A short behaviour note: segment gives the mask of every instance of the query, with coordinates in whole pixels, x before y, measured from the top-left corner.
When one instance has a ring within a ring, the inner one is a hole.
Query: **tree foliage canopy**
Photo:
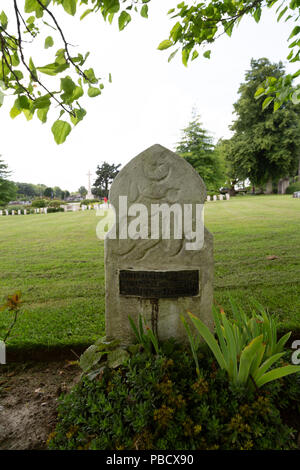
[[[94,183],[92,191],[94,195],[101,197],[108,197],[109,187],[112,182],[119,172],[119,168],[121,164],[116,165],[114,164],[109,164],[108,162],[104,162],[101,166],[98,164],[96,172],[97,177]]]
[[[101,95],[105,81],[99,78],[93,68],[85,65],[90,52],[80,52],[73,54],[60,20],[62,11],[74,17],[76,16],[83,20],[88,14],[98,14],[111,24],[116,17],[120,32],[129,24],[135,12],[147,19],[150,0],[11,0],[12,10],[0,12],[0,107],[6,94],[11,92],[16,96],[10,114],[13,119],[23,113],[29,121],[35,114],[42,123],[46,122],[50,108],[58,106],[60,111],[52,125],[52,131],[57,144],[63,143],[72,130],[86,115],[86,111],[81,104],[81,98],[86,95],[92,98]],[[178,3],[174,0],[174,7],[168,13],[174,22],[168,37],[159,44],[158,49],[162,50],[173,48],[169,60],[180,50],[184,65],[198,57],[202,47],[206,48],[203,53],[206,58],[210,58],[211,50],[207,48],[222,35],[226,34],[230,36],[243,17],[251,16],[259,23],[263,8],[276,8],[279,20],[289,21],[293,25],[289,39],[290,52],[287,59],[291,62],[300,61],[300,28],[297,24],[299,16],[300,0],[237,0],[213,0],[201,2],[189,1]],[[284,101],[291,99],[296,103],[300,98],[300,87],[293,87],[293,79],[300,74],[300,70],[293,75],[266,78],[257,91],[257,97],[267,95],[264,102],[265,106],[273,101],[275,110],[279,108]],[[52,60],[44,64],[39,64],[37,59],[29,55],[29,43],[39,41],[39,47],[50,51],[54,50]]]
[[[11,200],[16,196],[16,187],[14,183],[8,180],[8,178],[10,174],[7,164],[5,164],[3,160],[0,157],[0,206],[4,205]]]
[[[190,163],[203,179],[208,190],[214,191],[219,189],[225,181],[224,173],[224,169],[221,158],[214,150],[213,138],[208,134],[207,130],[202,127],[199,116],[195,115],[194,114],[193,119],[183,131],[181,142],[177,143],[176,152],[183,157]]]
[[[235,112],[237,117],[231,128],[235,132],[230,141],[223,142],[223,148],[230,163],[230,170],[233,178],[243,180],[249,178],[253,185],[263,186],[268,181],[276,182],[281,178],[295,176],[297,172],[300,153],[300,106],[294,104],[290,101],[284,103],[275,114],[268,105],[261,109],[263,98],[255,99],[254,92],[265,77],[271,75],[277,78],[284,78],[284,69],[282,63],[273,64],[267,59],[263,58],[258,60],[251,60],[251,69],[246,73],[245,82],[240,85],[239,92],[239,99],[234,105]]]

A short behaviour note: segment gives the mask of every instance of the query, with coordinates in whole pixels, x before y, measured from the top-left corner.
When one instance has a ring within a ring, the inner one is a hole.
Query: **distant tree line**
[[[52,187],[48,187],[43,184],[37,184],[37,185],[29,183],[23,183],[17,182],[15,183],[17,190],[17,194],[16,192],[17,199],[28,199],[30,200],[37,197],[47,197],[53,199],[59,199],[63,200],[70,196],[70,192],[67,190],[62,190],[59,186]]]
[[[215,146],[209,132],[203,128],[198,116],[194,115],[192,120],[184,130],[181,141],[177,144],[176,151],[190,163],[202,177],[209,191],[217,191],[225,185],[233,196],[236,192],[237,185],[251,184],[253,193],[265,193],[270,194],[274,192],[284,194],[290,183],[296,183],[300,187],[300,105],[287,100],[276,112],[269,106],[272,100],[263,103],[264,99],[259,90],[259,85],[269,77],[284,79],[285,75],[284,68],[281,62],[273,64],[266,58],[256,60],[251,59],[251,68],[246,72],[245,82],[240,85],[238,101],[234,105],[234,111],[236,118],[230,128],[233,134],[230,139],[220,139]]]

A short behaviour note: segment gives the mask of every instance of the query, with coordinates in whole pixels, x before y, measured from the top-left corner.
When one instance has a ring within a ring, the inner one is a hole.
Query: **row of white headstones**
[[[212,197],[208,195],[207,198],[208,203],[210,201],[217,201],[218,199],[220,200],[224,200],[224,196],[223,194],[219,194],[218,196],[216,195],[212,196]],[[230,196],[227,192],[225,195],[225,200],[229,200],[230,198]]]
[[[82,211],[94,209],[99,210],[100,208],[103,209],[107,208],[110,206],[107,204],[102,204],[96,205],[89,205],[88,206],[84,205],[80,206],[78,205],[74,205],[70,207],[64,206],[64,208],[65,212],[72,211],[77,211],[82,210]],[[25,209],[24,209],[22,210],[12,210],[10,214],[8,210],[0,210],[0,216],[4,215],[25,215],[31,212]],[[34,210],[34,214],[47,214],[48,208],[35,208]]]
[[[12,210],[10,214],[8,210],[0,210],[0,216],[4,215],[25,215],[30,212],[25,209],[23,210]],[[38,209],[34,209],[34,213],[43,213],[47,214],[47,208],[36,208]]]

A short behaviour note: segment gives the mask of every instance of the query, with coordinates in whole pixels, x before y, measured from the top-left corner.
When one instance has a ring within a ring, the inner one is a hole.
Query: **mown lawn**
[[[104,332],[104,260],[103,243],[97,240],[95,229],[98,221],[94,210],[93,211],[75,212],[6,217],[0,218],[0,244],[1,248],[0,267],[0,298],[17,290],[22,292],[24,303],[23,310],[9,344],[23,347],[37,345],[49,347],[58,346],[88,344]],[[9,323],[12,314],[0,314],[0,338]]]
[[[78,346],[89,344],[104,332],[104,278],[103,243],[97,239],[95,230],[98,220],[94,211],[42,215],[0,217],[0,299],[17,290],[21,290],[24,302],[23,310],[9,345],[15,348]],[[289,196],[254,196],[233,198],[229,201],[220,201],[206,204],[205,223],[214,236],[215,244],[215,301],[229,310],[229,294],[249,311],[250,297],[254,297],[277,317],[281,328],[300,332],[300,201]],[[0,337],[2,337],[11,320],[11,314],[0,312]],[[277,259],[267,260],[269,255],[275,255]]]

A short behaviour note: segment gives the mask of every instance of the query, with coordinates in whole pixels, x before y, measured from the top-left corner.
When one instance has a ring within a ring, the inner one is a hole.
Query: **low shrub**
[[[20,205],[8,205],[10,206],[6,206],[5,209],[9,211],[11,214],[11,212],[13,209],[16,213],[16,211],[21,210],[23,214],[24,209],[27,209],[28,206]]]
[[[299,373],[286,377],[266,385],[262,388],[251,391],[231,383],[225,371],[220,369],[206,348],[198,349],[199,374],[195,375],[194,359],[191,353],[183,346],[171,340],[161,344],[159,355],[150,354],[139,346],[132,346],[128,348],[130,355],[126,362],[114,368],[109,368],[107,364],[100,369],[93,380],[85,375],[69,394],[61,396],[58,412],[58,423],[55,431],[49,438],[49,449],[140,450],[145,449],[166,450],[205,450],[212,449],[229,450],[240,449],[249,450],[291,449],[296,448],[296,433],[283,419],[285,412],[299,417],[300,390]]]
[[[85,205],[90,205],[96,203],[98,204],[99,202],[103,202],[97,199],[87,199],[85,200],[84,200],[80,202],[80,206]]]
[[[36,208],[43,208],[48,206],[48,201],[44,199],[37,199],[32,201],[31,207]]]
[[[47,213],[53,213],[60,212],[64,212],[64,208],[58,207],[50,207],[47,209]]]
[[[300,182],[295,182],[297,183],[290,184],[286,190],[286,194],[293,194],[295,192],[300,191]]]
[[[64,201],[58,200],[51,200],[50,202],[49,200],[48,207],[51,208],[60,208],[61,205],[64,204]]]

